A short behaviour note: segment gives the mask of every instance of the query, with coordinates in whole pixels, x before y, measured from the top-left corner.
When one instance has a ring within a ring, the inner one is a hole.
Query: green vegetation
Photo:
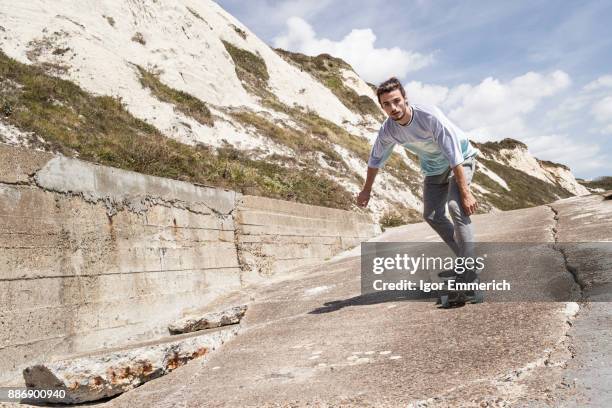
[[[606,190],[612,190],[612,176],[602,176],[590,181],[586,181],[581,179],[577,179],[579,183],[588,188],[600,188]]]
[[[505,180],[511,190],[509,192],[493,180],[488,177],[482,172],[476,171],[474,177],[474,181],[491,192],[483,194],[489,203],[502,210],[509,210],[523,208],[545,204],[556,200],[559,198],[566,198],[572,196],[570,192],[560,187],[541,180],[521,171],[494,161],[479,157],[478,161]]]
[[[115,21],[113,17],[104,15],[103,16],[112,27],[115,27]]]
[[[193,16],[202,21],[205,21],[203,17],[197,12],[191,8],[187,6],[187,9]]]
[[[204,103],[197,98],[185,92],[174,89],[162,83],[159,79],[159,73],[148,71],[137,65],[138,70],[142,86],[147,88],[160,100],[174,105],[176,109],[184,114],[193,118],[203,125],[209,126],[213,126],[213,119],[210,111]]]
[[[261,57],[249,51],[240,48],[226,41],[222,40],[224,46],[234,62],[237,76],[243,82],[250,92],[258,94],[257,90],[263,88],[267,88],[269,76],[265,62]]]
[[[540,165],[541,165],[549,167],[558,167],[568,171],[570,171],[570,168],[567,166],[562,164],[549,161],[545,160],[536,159]]]
[[[315,57],[308,56],[300,53],[295,53],[279,49],[274,49],[278,54],[286,60],[312,75],[333,92],[346,107],[363,115],[370,114],[380,121],[384,120],[384,115],[379,108],[375,101],[364,95],[359,95],[352,89],[344,84],[340,70],[342,69],[353,70],[351,66],[341,59],[333,57],[328,54],[321,54]]]
[[[513,150],[517,148],[527,150],[527,146],[523,143],[517,140],[509,138],[506,138],[500,141],[494,142],[477,143],[472,141],[471,143],[486,155],[497,154],[503,149]]]
[[[144,38],[143,34],[139,32],[137,32],[132,36],[131,40],[135,42],[139,43],[142,45],[146,45],[146,41]]]
[[[47,144],[40,147],[92,162],[147,174],[237,190],[269,197],[337,208],[348,209],[352,203],[352,196],[337,183],[311,169],[295,169],[282,167],[282,158],[275,158],[280,164],[267,160],[252,160],[243,153],[231,148],[222,148],[216,152],[206,146],[188,146],[163,136],[156,128],[132,116],[123,106],[119,99],[106,96],[94,96],[84,91],[74,83],[47,75],[39,68],[19,63],[0,52],[0,102],[4,121],[26,132],[33,132],[43,138]]]
[[[282,145],[289,147],[295,151],[299,157],[305,153],[315,153],[322,152],[324,158],[332,167],[341,168],[345,171],[349,169],[338,153],[333,148],[330,143],[313,137],[301,131],[292,128],[282,127],[269,121],[262,116],[250,111],[230,112],[232,117],[241,123],[255,127],[260,133]]]
[[[247,34],[245,31],[233,24],[230,24],[230,25],[238,35],[242,38],[246,40],[247,36]]]
[[[379,221],[379,223],[383,229],[383,230],[387,228],[395,227],[407,224],[407,222],[399,213],[395,212],[387,212],[382,215]]]

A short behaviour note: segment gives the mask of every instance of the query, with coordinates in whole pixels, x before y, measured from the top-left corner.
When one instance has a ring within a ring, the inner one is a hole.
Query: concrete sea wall
[[[55,356],[114,346],[167,334],[167,324],[191,310],[201,309],[220,296],[300,265],[321,261],[378,233],[380,229],[365,215],[344,211],[243,195],[232,191],[196,186],[189,183],[134,173],[40,152],[0,145],[0,382],[12,378],[23,366]]]

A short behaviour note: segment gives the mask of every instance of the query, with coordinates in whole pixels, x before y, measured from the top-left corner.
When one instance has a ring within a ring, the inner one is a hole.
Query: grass
[[[230,24],[230,25],[238,35],[242,38],[246,40],[247,36],[247,34],[245,31],[233,24]]]
[[[202,21],[206,21],[204,19],[198,12],[191,8],[187,6],[187,10],[196,18]]]
[[[260,56],[246,50],[240,48],[226,41],[222,40],[224,46],[234,62],[235,66],[235,70],[238,77],[247,87],[249,91],[256,93],[258,88],[267,88],[269,76],[265,62]]]
[[[489,203],[502,210],[511,210],[546,204],[561,198],[566,198],[572,196],[570,192],[560,187],[541,180],[521,171],[494,161],[479,157],[478,161],[505,180],[509,187],[510,191],[505,190],[504,188],[481,172],[477,171],[474,176],[474,181],[491,192],[483,194]]]
[[[131,40],[135,42],[139,43],[142,45],[146,45],[146,41],[142,33],[138,32],[137,32],[132,36]]]
[[[299,130],[287,127],[282,127],[266,119],[262,116],[250,111],[240,111],[229,113],[232,117],[241,123],[255,128],[262,134],[280,144],[288,147],[295,151],[298,157],[304,154],[315,154],[321,152],[325,160],[333,167],[345,170],[348,170],[347,165],[329,143],[313,137]]]
[[[509,149],[511,150],[517,148],[527,149],[527,146],[523,143],[517,140],[509,138],[506,138],[500,141],[488,142],[483,143],[471,142],[475,146],[484,153],[499,153],[500,150],[505,149]]]
[[[107,96],[92,96],[73,83],[48,75],[40,68],[19,63],[0,52],[0,104],[2,108],[3,120],[25,132],[33,132],[47,141],[43,148],[88,161],[141,173],[241,191],[263,196],[337,208],[348,209],[352,203],[352,196],[338,184],[323,175],[315,168],[286,168],[279,162],[252,160],[244,153],[228,147],[216,151],[206,146],[189,146],[165,137],[153,126],[132,116],[124,107],[119,99]]]
[[[399,213],[395,212],[385,212],[380,219],[379,223],[383,229],[400,226],[408,223]]]
[[[544,160],[536,159],[540,165],[542,165],[552,167],[556,167],[561,168],[568,171],[572,171],[571,170],[568,166],[558,163],[553,162],[546,160]]]
[[[113,17],[104,15],[103,16],[112,27],[115,27],[115,21]]]
[[[586,187],[591,188],[600,188],[606,190],[612,190],[612,176],[602,176],[590,181],[586,181],[581,179],[577,179],[579,183]]]
[[[312,75],[333,92],[348,109],[361,113],[363,115],[369,114],[381,121],[384,120],[384,115],[376,103],[370,97],[363,95],[359,95],[352,89],[344,84],[340,70],[343,69],[353,70],[351,66],[341,59],[333,57],[328,54],[321,54],[315,57],[304,55],[305,54],[291,52],[280,49],[274,49],[278,54],[286,60]]]
[[[213,119],[210,111],[202,101],[195,97],[187,93],[170,87],[162,83],[159,78],[159,73],[149,71],[137,65],[137,68],[142,86],[147,88],[160,100],[174,105],[175,109],[186,115],[191,117],[203,125],[209,126],[213,126]]]

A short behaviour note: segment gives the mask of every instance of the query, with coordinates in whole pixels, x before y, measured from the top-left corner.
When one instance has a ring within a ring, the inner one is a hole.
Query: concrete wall
[[[58,355],[114,346],[167,334],[167,324],[191,310],[201,309],[219,296],[294,266],[322,260],[377,233],[378,229],[367,216],[336,210],[241,195],[232,191],[201,187],[186,183],[101,166],[53,155],[0,145],[0,381],[13,377],[24,365]]]
[[[355,246],[380,232],[378,228],[367,215],[345,211],[253,196],[242,196],[237,203],[236,218],[238,254],[244,269],[243,278],[245,282],[256,282],[268,276],[285,272],[293,268],[317,262],[329,258],[345,249]]]

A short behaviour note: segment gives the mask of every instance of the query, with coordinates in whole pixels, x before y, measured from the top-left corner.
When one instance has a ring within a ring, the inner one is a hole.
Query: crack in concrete
[[[208,206],[203,202],[195,202],[191,203],[182,200],[174,199],[169,200],[159,196],[146,195],[142,196],[135,196],[131,199],[127,197],[120,197],[120,201],[115,197],[109,195],[103,196],[97,196],[83,192],[61,191],[46,187],[37,182],[36,177],[36,173],[28,176],[30,182],[4,183],[1,184],[34,186],[44,191],[50,192],[64,196],[79,198],[86,202],[93,204],[97,204],[102,203],[106,208],[107,217],[112,217],[121,211],[126,210],[133,213],[141,215],[146,213],[151,207],[159,205],[168,208],[173,208],[185,210],[193,214],[200,215],[212,215],[223,219],[231,217],[231,213],[225,214]],[[193,205],[200,205],[206,208],[207,211],[201,211],[193,208]]]
[[[584,293],[585,285],[584,283],[578,274],[577,268],[571,265],[569,261],[567,253],[564,247],[560,245],[558,233],[559,219],[559,211],[552,206],[553,205],[548,204],[547,207],[553,212],[554,216],[555,223],[551,229],[554,242],[553,248],[558,251],[562,255],[566,271],[570,273],[575,283],[579,286],[580,292],[580,299],[584,299]]]

